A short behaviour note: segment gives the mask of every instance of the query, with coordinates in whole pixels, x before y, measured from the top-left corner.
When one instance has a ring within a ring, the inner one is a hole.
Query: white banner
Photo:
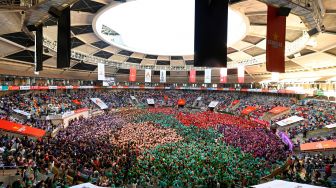
[[[285,126],[291,124],[304,120],[305,119],[301,117],[294,115],[296,116],[292,116],[283,120],[276,122],[277,124],[281,126]]]
[[[102,187],[94,185],[90,183],[85,183],[77,185],[70,187],[71,188],[105,188],[107,187]]]
[[[105,80],[103,82],[103,86],[111,86],[115,84],[115,77],[105,77]]]
[[[166,70],[160,70],[160,83],[166,83]]]
[[[218,104],[220,102],[216,101],[211,101],[213,102],[209,102],[211,103],[207,106],[210,108],[215,108]]]
[[[90,98],[91,100],[92,101],[97,105],[101,108],[99,109],[106,109],[109,107],[99,98]]]
[[[201,97],[199,97],[195,100],[199,101],[203,98]]]
[[[57,86],[48,86],[49,89],[56,90],[57,88]]]
[[[336,123],[328,125],[325,127],[330,129],[333,128],[335,128],[336,127]]]
[[[278,82],[280,79],[280,73],[276,72],[272,72],[271,75],[272,79],[271,77],[272,82]]]
[[[211,69],[205,69],[204,79],[204,83],[211,83]]]
[[[154,99],[150,98],[147,99],[147,104],[152,105],[154,105],[155,104]]]
[[[290,182],[282,180],[273,180],[273,181],[257,185],[252,186],[250,187],[257,188],[323,188],[325,187],[310,185],[306,184],[302,184],[294,182]]]
[[[136,100],[137,99],[133,96],[130,96],[132,100]]]
[[[19,109],[14,109],[13,111],[17,113],[25,116],[29,119],[30,119],[31,115],[30,113],[23,111]]]
[[[30,86],[20,86],[20,90],[30,90]]]
[[[155,104],[154,99],[147,99],[147,104]]]
[[[105,80],[105,64],[101,63],[98,63],[98,80]]]
[[[67,111],[62,114],[62,119],[66,118],[75,114],[75,112],[73,111]]]
[[[46,116],[46,120],[60,119],[62,119],[62,114],[53,114],[55,115],[50,115]]]
[[[151,69],[145,69],[145,82],[151,82]]]
[[[226,83],[227,81],[227,68],[221,68],[220,71],[220,83]]]
[[[244,79],[245,69],[244,65],[238,65],[237,69],[238,79],[238,83],[244,83]]]

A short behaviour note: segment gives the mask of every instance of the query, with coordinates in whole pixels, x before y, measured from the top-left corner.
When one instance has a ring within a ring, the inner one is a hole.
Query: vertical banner
[[[105,80],[105,64],[101,63],[98,63],[98,80]]]
[[[192,69],[191,71],[190,69],[189,76],[189,82],[191,83],[195,83],[196,81],[196,70]]]
[[[160,70],[160,83],[166,83],[166,70]]]
[[[151,69],[145,69],[145,82],[151,82]]]
[[[129,80],[131,82],[135,82],[136,80],[136,68],[135,67],[131,67],[130,69]]]
[[[211,69],[205,69],[204,79],[204,83],[211,83]]]
[[[277,72],[284,73],[285,71],[285,47],[286,25],[286,16],[278,16],[278,14],[279,8],[278,8],[268,5],[267,17],[267,21],[266,52],[266,67],[267,71],[272,72]]]
[[[245,70],[244,65],[239,64],[237,67],[238,71],[238,83],[244,83],[244,76]]]
[[[227,68],[221,68],[220,71],[220,83],[227,83]]]

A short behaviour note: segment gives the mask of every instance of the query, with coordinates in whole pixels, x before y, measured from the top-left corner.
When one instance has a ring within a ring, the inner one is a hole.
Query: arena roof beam
[[[26,16],[24,21],[24,25],[28,26],[33,25],[37,25],[44,22],[45,21],[52,16],[48,13],[50,7],[58,7],[62,6],[64,7],[69,6],[78,1],[79,0],[54,0],[52,1],[44,1],[36,6],[28,10],[27,9]]]
[[[331,14],[336,15],[336,10],[332,10],[328,9],[326,10],[326,14]]]
[[[245,13],[246,16],[250,16],[263,15],[267,15],[267,11],[258,11],[254,12],[249,12]]]
[[[318,1],[310,0],[258,0],[258,1],[271,5],[278,7],[286,7],[291,8],[291,13],[292,13],[300,17],[307,27],[308,29],[312,29],[317,28],[319,32],[320,32],[324,30],[322,22],[323,18],[322,14],[323,14],[321,5]]]

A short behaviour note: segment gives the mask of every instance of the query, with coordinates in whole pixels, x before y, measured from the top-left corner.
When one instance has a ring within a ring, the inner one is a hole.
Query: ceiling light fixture
[[[111,6],[98,13],[93,22],[93,27],[97,35],[106,42],[126,50],[147,54],[164,55],[193,55],[194,51],[194,9],[195,5],[194,0],[138,0],[120,4],[117,6]],[[228,30],[228,40],[227,45],[231,46],[244,38],[249,30],[249,21],[247,17],[238,11],[229,7]]]

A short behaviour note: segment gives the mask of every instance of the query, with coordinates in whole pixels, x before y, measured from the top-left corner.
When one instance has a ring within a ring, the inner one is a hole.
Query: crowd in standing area
[[[178,91],[174,90],[153,92],[137,90],[91,91],[80,91],[59,93],[54,92],[17,94],[3,96],[0,106],[2,112],[0,118],[29,125],[49,131],[55,128],[51,121],[41,119],[45,116],[82,108],[99,108],[89,98],[101,98],[111,109],[136,106],[135,101],[130,100],[133,95],[139,103],[145,106],[147,98],[153,98],[156,102],[155,108],[135,109],[125,109],[118,112],[107,112],[87,119],[81,118],[72,121],[66,129],[62,129],[54,138],[48,137],[35,140],[27,137],[16,137],[3,133],[0,138],[0,166],[19,167],[23,170],[18,172],[22,179],[19,183],[22,187],[31,187],[55,185],[72,185],[81,182],[90,182],[102,186],[120,186],[132,184],[161,187],[193,187],[219,184],[224,187],[245,186],[259,183],[261,177],[268,175],[274,168],[282,166],[291,153],[283,142],[263,124],[250,118],[261,119],[266,112],[277,106],[285,106],[290,108],[289,114],[280,118],[297,115],[305,119],[296,126],[286,130],[293,139],[297,134],[322,128],[329,124],[336,123],[335,111],[336,104],[322,101],[309,101],[303,107],[289,97],[269,96],[234,92],[200,91]],[[291,157],[291,166],[277,178],[320,185],[330,185],[331,172],[335,162],[335,157],[324,154],[314,156],[305,154]],[[219,113],[190,108],[199,96],[202,101],[200,107],[205,107],[212,101],[216,100],[220,102],[220,107],[229,113]],[[15,108],[31,113],[32,117],[23,121],[12,114]],[[257,110],[251,113],[249,118],[241,115],[242,110],[249,106],[256,106]],[[305,140],[311,142],[335,138],[334,134],[324,137],[312,137]],[[187,101],[187,108],[174,108],[181,97]],[[46,176],[52,174],[54,178],[41,181],[40,175]],[[236,108],[231,108],[233,100],[240,100]]]

